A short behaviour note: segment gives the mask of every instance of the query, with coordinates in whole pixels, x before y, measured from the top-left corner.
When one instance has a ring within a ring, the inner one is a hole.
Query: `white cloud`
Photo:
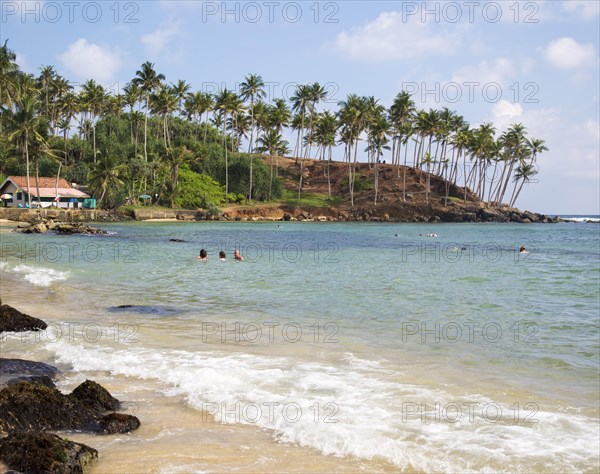
[[[541,155],[539,161],[540,171],[552,175],[566,176],[583,180],[600,179],[600,124],[597,120],[589,119],[579,123],[574,123],[563,116],[558,108],[546,108],[525,110],[519,105],[502,100],[491,107],[490,119],[497,128],[497,137],[512,124],[521,123],[527,128],[527,136],[544,140],[549,150]]]
[[[596,53],[593,44],[581,44],[570,37],[564,37],[550,42],[544,53],[547,60],[552,65],[561,69],[577,69],[597,62]]]
[[[69,72],[78,78],[84,80],[93,79],[99,82],[108,82],[114,79],[116,73],[121,66],[122,62],[119,51],[88,42],[85,38],[80,38],[70,45],[66,51],[58,56],[61,62]]]
[[[508,125],[519,121],[523,114],[523,107],[518,103],[513,103],[503,99],[495,103],[492,107],[492,116],[494,124],[504,128]]]
[[[25,54],[19,52],[15,52],[16,57],[16,61],[15,61],[21,70],[25,72],[31,72],[29,66],[28,62],[26,58]]]
[[[562,7],[565,11],[570,12],[576,13],[581,18],[587,20],[593,19],[600,15],[600,2],[593,0],[567,0],[562,2]]]
[[[454,73],[452,77],[452,81],[461,84],[468,82],[476,82],[480,84],[485,84],[496,83],[501,85],[505,83],[509,78],[515,74],[516,68],[512,61],[506,58],[499,58],[492,62],[485,60],[474,66],[465,66]]]
[[[353,59],[366,60],[387,60],[419,58],[436,55],[446,55],[455,51],[460,44],[462,35],[460,29],[453,24],[453,33],[446,32],[436,33],[429,22],[421,22],[418,18],[414,17],[404,21],[400,12],[383,12],[374,20],[361,27],[355,28],[349,32],[345,31],[338,34],[333,45],[334,48]]]
[[[162,8],[173,10],[188,9],[192,9],[202,5],[202,1],[196,1],[174,0],[159,0],[158,4]]]
[[[153,55],[156,55],[162,52],[167,46],[170,41],[181,34],[182,25],[181,21],[170,19],[164,20],[166,21],[161,22],[154,32],[142,36],[141,41],[144,45],[149,53]]]

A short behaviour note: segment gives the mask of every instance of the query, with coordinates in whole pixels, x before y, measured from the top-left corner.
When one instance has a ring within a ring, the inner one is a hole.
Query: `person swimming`
[[[224,251],[220,251],[219,253],[219,257],[222,262],[225,262],[226,260],[226,253]]]
[[[244,257],[242,256],[241,255],[239,250],[235,250],[234,253],[234,260],[239,261],[244,261]]]
[[[519,249],[519,253],[528,253],[525,246],[523,245],[521,245]]]
[[[205,249],[201,249],[199,254],[197,257],[198,260],[203,261],[207,261],[208,259],[207,251]]]

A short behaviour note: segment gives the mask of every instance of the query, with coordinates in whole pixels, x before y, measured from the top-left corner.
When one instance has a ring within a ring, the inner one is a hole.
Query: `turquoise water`
[[[140,223],[104,225],[112,234],[104,237],[2,234],[2,283],[15,295],[29,287],[50,302],[43,310],[57,323],[49,330],[54,341],[24,346],[78,372],[104,370],[137,383],[146,383],[188,406],[213,413],[221,422],[245,424],[273,431],[275,441],[312,447],[325,454],[383,460],[398,468],[422,471],[594,471],[598,469],[600,330],[600,227],[596,224],[517,225],[505,224],[387,224],[287,223]],[[69,339],[65,327],[75,323],[89,326]],[[209,250],[209,262],[195,260],[201,247]],[[242,264],[231,259],[237,247],[247,258]],[[302,413],[298,419],[283,410],[287,404]],[[227,251],[227,263],[216,258],[220,249]],[[5,288],[1,296],[11,302]]]

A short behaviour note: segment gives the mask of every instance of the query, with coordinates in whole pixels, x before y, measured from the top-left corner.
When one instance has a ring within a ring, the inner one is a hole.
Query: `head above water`
[[[220,251],[219,254],[219,258],[224,259],[226,258],[226,255],[224,251]]]
[[[201,249],[199,255],[202,258],[207,258],[207,251],[205,249]]]

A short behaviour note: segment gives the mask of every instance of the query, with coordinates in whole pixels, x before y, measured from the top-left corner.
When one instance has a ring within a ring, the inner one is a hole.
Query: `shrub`
[[[215,207],[224,201],[225,197],[223,187],[209,176],[191,171],[187,166],[183,166],[179,172],[179,178],[178,182],[179,192],[175,202],[176,207],[192,209],[201,208],[208,208],[212,203]]]

